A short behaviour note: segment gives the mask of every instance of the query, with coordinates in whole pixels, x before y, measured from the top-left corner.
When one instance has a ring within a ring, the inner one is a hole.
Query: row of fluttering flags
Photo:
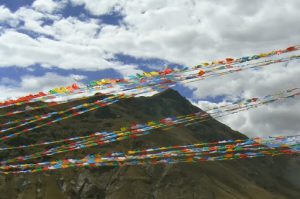
[[[117,95],[105,97],[104,99],[93,101],[95,102],[81,104],[59,111],[55,111],[44,114],[36,115],[23,119],[18,119],[6,122],[1,124],[2,128],[0,132],[0,141],[6,140],[22,134],[30,132],[46,126],[50,126],[58,122],[77,116],[81,115],[86,113],[112,104],[117,102],[122,99],[130,98],[138,94],[148,93],[150,91],[160,92],[159,88],[155,90],[147,88],[148,89],[143,89],[139,90],[136,94],[126,95]],[[1,135],[6,132],[12,131],[13,130],[18,131],[8,135],[2,136]],[[22,130],[17,130],[24,127],[30,125],[30,127]],[[8,129],[3,127],[9,125]],[[43,122],[39,124],[38,122]],[[53,120],[46,120],[51,119]]]
[[[189,114],[163,118],[158,121],[149,121],[145,123],[135,125],[128,127],[123,127],[118,130],[110,132],[98,132],[85,136],[73,137],[65,139],[45,142],[42,143],[26,145],[10,147],[4,147],[0,148],[1,151],[5,150],[9,150],[34,147],[53,144],[64,143],[64,144],[42,151],[24,156],[20,156],[3,161],[0,162],[1,165],[26,161],[43,157],[51,156],[72,151],[81,150],[92,147],[99,146],[119,141],[138,137],[152,133],[153,130],[168,129],[172,127],[179,126],[190,125],[194,123],[204,122],[213,118],[218,118],[243,111],[258,107],[263,105],[290,98],[293,98],[300,95],[300,88],[295,88],[279,92],[259,98],[255,97],[256,98],[247,99],[243,101],[239,101],[235,103],[209,109],[204,112],[202,111]]]
[[[105,106],[108,106],[121,100],[151,93],[157,93],[172,87],[178,83],[183,84],[206,79],[212,77],[217,77],[245,70],[256,69],[278,63],[282,63],[299,59],[300,55],[281,56],[287,53],[294,52],[299,50],[300,46],[293,46],[283,50],[279,50],[252,56],[243,57],[238,59],[228,58],[224,60],[204,63],[193,67],[188,67],[181,69],[174,69],[168,68],[162,71],[145,72],[137,75],[122,79],[104,79],[91,82],[83,87],[74,84],[71,86],[52,89],[48,93],[41,92],[16,99],[17,100],[10,100],[0,103],[0,108],[16,107],[20,110],[6,112],[4,108],[0,116],[8,119],[5,123],[0,124],[0,141],[4,141],[22,134],[26,134],[43,127],[50,126],[60,121],[92,111]],[[52,164],[40,163],[22,164],[22,162],[32,161],[39,158],[46,157],[77,150],[83,150],[90,147],[99,146],[118,141],[134,138],[152,133],[153,130],[166,129],[182,126],[186,126],[197,123],[251,109],[266,104],[289,98],[293,98],[300,95],[299,88],[294,88],[263,97],[259,98],[255,97],[250,99],[238,101],[230,104],[187,115],[165,117],[159,121],[153,121],[128,127],[123,127],[119,130],[110,132],[97,132],[88,136],[81,136],[68,138],[60,140],[50,140],[45,142],[19,146],[1,146],[0,151],[19,149],[43,146],[47,145],[62,144],[40,152],[8,159],[0,161],[0,169],[4,174],[13,173],[21,173],[51,170],[70,167],[91,166],[136,165],[151,163],[153,161],[157,163],[175,163],[180,162],[221,160],[234,159],[239,159],[238,156],[242,158],[258,157],[268,155],[295,154],[299,152],[298,143],[287,142],[281,146],[266,144],[257,148],[253,148],[253,152],[249,147],[241,153],[237,150],[237,154],[223,154],[220,150],[220,156],[205,156],[195,149],[192,157],[182,151],[177,151],[179,156],[174,156],[167,158],[156,154],[151,158],[141,159],[135,156],[117,157],[125,161],[113,161],[96,162],[93,155],[88,156],[88,161],[76,160],[69,162],[65,160],[65,164]],[[80,102],[80,104],[63,110],[50,112],[43,114],[30,116],[22,119],[9,119],[12,116],[44,108],[56,106],[67,102],[83,100],[99,92],[103,94],[101,99],[86,103]],[[276,59],[266,59],[273,56],[277,56]],[[34,104],[34,102],[42,102],[42,104]],[[26,108],[20,109],[21,105]],[[105,157],[110,160],[112,157]]]
[[[55,116],[59,116],[63,114],[67,114],[67,116],[62,117],[58,117],[58,118],[52,121],[48,122],[50,124],[44,123],[39,125],[25,130],[26,131],[31,131],[53,123],[59,122],[59,121],[73,117],[96,109],[119,101],[120,99],[125,98],[133,97],[139,95],[151,92],[158,92],[164,89],[168,88],[174,85],[165,85],[159,84],[157,85],[152,85],[152,87],[141,87],[130,94],[125,94],[123,93],[108,97],[102,100],[97,101],[89,104],[85,103],[64,111],[59,111],[50,113],[40,116],[34,116],[27,118],[18,120],[8,121],[4,123],[0,124],[2,126],[11,125],[15,123],[22,123],[16,126],[20,127],[25,126],[34,122],[42,121]],[[42,108],[49,106],[57,105],[57,103],[49,103],[28,109],[13,111],[7,112],[9,113],[0,114],[0,116],[4,116],[8,117],[17,114]],[[198,80],[197,75],[189,75],[182,78],[182,76],[180,81],[184,80],[193,81]],[[7,131],[15,129],[16,125],[12,127],[0,130],[0,133],[7,132]],[[3,136],[0,140],[9,139],[11,137]],[[82,111],[80,110],[84,107],[90,107],[90,109]],[[297,60],[299,58],[296,56]],[[275,60],[270,60],[273,62]],[[73,113],[69,115],[68,113]],[[25,132],[21,132],[21,134]],[[225,73],[220,73],[223,74]]]
[[[227,58],[224,60],[203,63],[193,67],[186,67],[182,69],[174,69],[168,68],[162,71],[157,71],[147,72],[126,78],[120,79],[104,79],[93,81],[83,87],[76,84],[71,85],[71,86],[55,88],[47,92],[40,92],[36,94],[31,94],[27,96],[24,96],[14,100],[8,100],[0,103],[0,108],[16,105],[22,105],[33,102],[51,100],[58,98],[90,92],[92,90],[96,90],[99,92],[116,88],[116,90],[109,93],[113,93],[137,89],[142,86],[149,86],[166,83],[174,83],[177,81],[181,81],[203,77],[199,79],[202,79],[207,76],[218,76],[251,68],[255,68],[264,66],[275,63],[288,61],[292,59],[298,59],[299,55],[294,55],[284,59],[266,60],[263,59],[277,55],[278,56],[287,53],[298,51],[300,46],[294,46],[281,50],[277,50],[266,53],[262,53],[258,55],[248,56],[236,59],[232,58]],[[260,60],[258,59],[262,59],[262,61],[248,64],[244,64],[247,62]]]
[[[60,111],[56,111],[44,114],[36,115],[29,117],[31,120],[27,119],[29,118],[16,120],[1,124],[4,126],[10,124],[11,126],[7,128],[3,128],[0,132],[0,141],[6,140],[22,134],[27,133],[27,134],[32,131],[46,126],[50,126],[56,123],[66,119],[86,113],[97,109],[102,107],[107,106],[118,101],[115,96],[111,96],[101,100],[97,100],[94,102],[77,105]],[[296,88],[280,92],[280,93],[263,97],[260,101],[258,98],[247,99],[243,101],[239,101],[230,106],[232,110],[234,110],[248,104],[253,101],[257,104],[262,102],[261,100],[265,101],[269,100],[270,101],[275,101],[279,99],[297,96],[300,90]],[[215,107],[216,110],[205,110],[210,114],[216,116],[215,113],[217,111],[222,111],[225,107]],[[8,132],[14,130],[16,132],[1,136],[4,133]],[[121,95],[123,96],[118,96],[118,98],[127,98],[132,96]],[[22,128],[29,125],[31,126],[27,128]],[[55,118],[51,119],[53,116],[57,116]],[[42,123],[35,123],[45,121]]]
[[[77,97],[57,102],[56,101],[49,103],[44,104],[37,106],[33,106],[29,109],[24,108],[23,110],[9,111],[10,112],[0,114],[0,117],[5,117],[36,110],[43,108],[56,106],[65,103],[76,100],[86,99],[87,97],[99,92],[103,92],[108,95],[114,94],[116,97],[121,95],[134,95],[132,96],[140,95],[141,90],[149,89],[148,93],[153,93],[155,89],[168,88],[175,86],[177,82],[178,83],[184,84],[206,79],[206,78],[215,77],[221,76],[249,69],[255,69],[273,64],[279,63],[286,62],[300,58],[300,55],[298,56],[293,55],[285,58],[281,58],[274,60],[268,60],[260,62],[252,63],[246,65],[228,66],[220,66],[213,68],[207,69],[204,75],[199,75],[197,70],[186,72],[188,70],[180,70],[183,72],[171,73],[167,75],[152,78],[142,79],[134,84],[125,84],[130,87],[122,88],[115,86],[115,90],[111,90],[107,92],[101,87],[96,86],[94,87],[86,87],[85,91],[80,91],[80,95],[83,93],[88,96],[77,96]],[[79,93],[69,93],[57,94],[61,99],[62,95],[65,97],[75,96]],[[25,102],[23,104],[29,104],[32,102]],[[56,98],[52,96],[51,98]]]
[[[67,158],[53,161],[32,163],[4,165],[0,166],[0,173],[6,174],[33,173],[37,172],[78,167],[90,167],[113,166],[143,165],[170,164],[185,162],[195,162],[216,161],[229,160],[246,159],[260,157],[283,155],[285,154],[292,155],[300,153],[300,135],[293,136],[283,136],[263,138],[256,138],[241,140],[229,140],[217,141],[209,143],[201,143],[186,145],[181,145],[144,149],[132,151],[132,150],[126,153],[120,152],[116,152],[108,154],[92,154],[80,159],[69,159]]]
[[[161,86],[158,88],[150,88],[140,89],[137,93],[129,95],[120,94],[120,95],[109,96],[101,100],[97,100],[93,102],[80,104],[64,110],[58,111],[54,111],[49,113],[38,115],[31,116],[27,118],[23,119],[18,119],[6,122],[1,124],[2,128],[0,132],[0,141],[4,141],[15,137],[22,134],[27,134],[32,131],[48,126],[48,127],[54,125],[54,124],[73,117],[81,115],[112,104],[117,102],[122,99],[127,99],[140,94],[152,92],[159,92],[167,88]],[[1,136],[3,134],[8,132],[14,130],[15,132],[5,135]],[[23,128],[29,125],[29,128]],[[10,126],[6,127],[3,126]]]

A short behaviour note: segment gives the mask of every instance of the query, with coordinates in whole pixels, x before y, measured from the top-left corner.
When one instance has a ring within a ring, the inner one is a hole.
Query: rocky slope
[[[289,198],[300,198],[300,160],[299,156],[288,157],[260,158],[249,160],[239,160],[216,162],[210,162],[199,164],[187,164],[121,167],[121,168],[106,167],[89,169],[85,168],[64,170],[32,174],[0,176],[0,199],[66,199],[70,198],[87,199],[97,198],[114,199],[168,199],[193,198],[197,199],[228,198],[261,198],[265,199],[272,198],[280,199]],[[107,131],[117,129],[123,126],[127,126],[134,122],[140,123],[152,120],[158,120],[165,116],[187,114],[200,110],[193,106],[176,91],[169,90],[151,97],[143,97],[124,100],[116,104],[62,122],[48,128],[44,128],[8,141],[5,144],[10,146],[80,135],[86,135],[94,132],[106,130]],[[87,154],[111,151],[126,151],[132,149],[202,142],[233,138],[244,138],[246,137],[213,119],[187,127],[175,128],[165,131],[156,131],[152,134],[140,137],[134,140],[123,141],[102,147],[96,147],[77,152],[67,153],[56,157],[68,157],[77,156],[81,157]],[[41,148],[34,149],[4,152],[0,152],[0,158],[2,159],[41,150]],[[59,110],[81,102],[73,102],[66,105],[59,106],[51,109]],[[46,109],[33,112],[27,115],[50,111]],[[87,100],[92,101],[102,97],[96,96]],[[4,117],[1,122],[7,121]]]

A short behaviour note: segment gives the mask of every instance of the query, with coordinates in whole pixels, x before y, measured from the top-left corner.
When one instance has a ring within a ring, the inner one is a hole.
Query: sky
[[[75,79],[87,82],[95,79],[108,78],[118,78],[138,73],[142,71],[161,70],[168,66],[175,67],[196,65],[202,62],[223,59],[227,57],[238,57],[257,54],[300,44],[300,0],[250,0],[229,0],[225,1],[217,0],[111,0],[107,1],[103,0],[2,0],[0,4],[0,99],[11,97],[20,96],[39,91],[46,91],[52,88],[73,83]],[[263,96],[277,91],[300,86],[300,76],[299,62],[294,61],[284,65],[277,65],[254,71],[247,71],[185,85],[179,85],[176,89],[194,104],[205,110],[209,106],[216,106],[236,98],[247,98]],[[251,136],[287,135],[298,134],[300,127],[300,100],[296,99],[273,104],[253,110],[224,118],[220,120],[234,129]]]

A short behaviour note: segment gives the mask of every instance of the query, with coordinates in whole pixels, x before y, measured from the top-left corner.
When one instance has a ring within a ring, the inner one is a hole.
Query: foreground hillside
[[[264,198],[276,198],[280,199],[289,198],[300,198],[300,156],[287,157],[261,158],[249,160],[240,160],[200,163],[202,164],[186,164],[124,167],[120,168],[108,167],[89,169],[85,168],[61,170],[43,173],[0,176],[0,199],[33,199],[37,198],[46,199],[74,198],[83,199],[93,198],[118,199],[137,198],[150,199],[201,198],[205,199],[216,198]],[[140,123],[153,120],[158,120],[169,115],[180,115],[200,111],[200,109],[193,106],[176,91],[169,90],[151,97],[143,97],[124,100],[116,104],[62,122],[48,128],[41,129],[8,141],[5,144],[10,146],[63,138],[80,135],[87,135],[94,132],[115,130],[123,126],[128,126],[135,122]],[[83,151],[71,152],[57,156],[55,158],[74,157],[83,157],[87,154],[111,151],[126,151],[132,149],[204,142],[234,138],[234,139],[246,137],[213,119],[208,121],[187,127],[175,128],[164,131],[156,131],[152,134],[140,137],[134,140],[120,142],[101,147],[90,148]],[[1,159],[34,152],[42,149],[40,148],[15,151],[0,152]],[[60,110],[81,102],[74,102],[69,104],[59,106],[50,110]],[[47,109],[25,114],[46,113]],[[87,100],[92,101],[102,97],[96,96]],[[5,122],[7,118],[2,118],[1,123]]]

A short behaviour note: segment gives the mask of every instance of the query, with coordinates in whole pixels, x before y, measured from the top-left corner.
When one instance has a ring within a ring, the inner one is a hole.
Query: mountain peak
[[[174,99],[175,98],[179,98],[177,99],[181,98],[185,99],[179,92],[173,89],[168,89],[166,90],[155,95],[155,96],[165,98],[170,98]]]

